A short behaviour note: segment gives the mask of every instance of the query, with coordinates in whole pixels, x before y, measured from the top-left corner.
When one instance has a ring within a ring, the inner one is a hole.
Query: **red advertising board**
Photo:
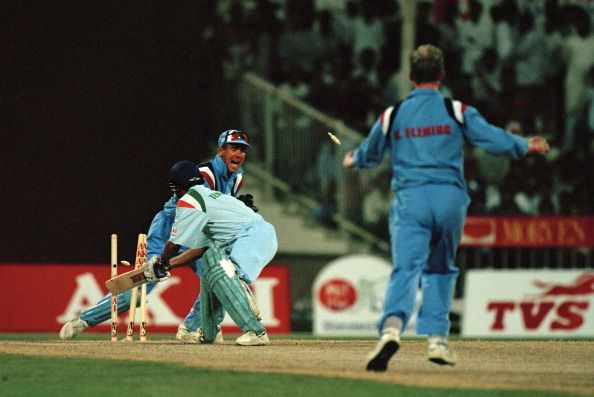
[[[0,290],[0,300],[2,307],[0,314],[0,332],[59,332],[61,326],[89,306],[94,304],[106,294],[105,280],[110,277],[110,264],[20,264],[6,263],[1,265],[0,271],[4,280],[10,280]],[[199,280],[190,267],[184,267],[173,270],[171,279],[157,284],[147,298],[148,332],[174,332],[193,304],[199,291]],[[274,264],[266,267],[258,278],[252,285],[263,319],[263,324],[271,334],[290,333],[291,305],[289,270],[287,265]],[[223,324],[223,332],[241,332],[227,316]],[[105,322],[95,327],[91,328],[84,332],[109,332],[109,322]],[[118,331],[125,335],[127,322],[127,314],[119,316]]]
[[[462,247],[553,247],[594,247],[594,216],[513,216],[491,217],[477,217],[469,216],[466,221],[463,235],[460,245]]]

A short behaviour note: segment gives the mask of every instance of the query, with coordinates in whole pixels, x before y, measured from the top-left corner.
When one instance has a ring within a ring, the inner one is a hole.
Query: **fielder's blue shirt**
[[[391,182],[391,189],[395,191],[406,188],[427,184],[449,184],[465,189],[463,147],[464,141],[483,148],[490,153],[496,155],[506,155],[514,159],[525,157],[528,149],[526,140],[500,128],[489,124],[475,108],[453,100],[453,106],[456,119],[450,116],[444,102],[444,97],[437,89],[423,88],[413,90],[400,105],[394,119],[390,122],[394,106],[389,107],[381,113],[364,142],[354,151],[354,165],[359,168],[377,167],[388,150],[391,154],[393,176]]]

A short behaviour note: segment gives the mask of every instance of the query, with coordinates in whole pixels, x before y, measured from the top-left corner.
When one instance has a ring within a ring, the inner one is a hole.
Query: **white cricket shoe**
[[[367,361],[366,370],[369,371],[382,372],[386,371],[390,358],[398,351],[400,344],[400,333],[398,329],[394,328],[388,328],[383,331],[379,341],[372,352],[367,357]]]
[[[236,339],[236,344],[244,346],[260,346],[269,345],[270,341],[266,331],[261,332],[263,333],[257,334],[252,331],[248,331],[241,336]]]
[[[429,361],[433,362],[440,365],[455,365],[458,359],[457,356],[449,346],[448,343],[447,338],[442,336],[430,336],[428,339],[428,357]]]
[[[89,325],[86,321],[82,320],[78,317],[77,317],[64,324],[59,334],[60,339],[67,340],[72,339],[83,332]]]
[[[195,344],[200,344],[204,343],[203,334],[202,328],[198,328],[197,330],[192,332],[187,328],[183,322],[178,326],[178,330],[176,334],[176,339],[184,343]],[[222,331],[219,329],[215,337],[214,344],[223,344],[224,342]]]

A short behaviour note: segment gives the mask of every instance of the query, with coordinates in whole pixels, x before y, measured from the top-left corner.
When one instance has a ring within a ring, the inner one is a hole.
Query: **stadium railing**
[[[343,169],[341,164],[344,153],[359,144],[365,137],[359,132],[351,129],[340,120],[331,117],[286,93],[267,81],[252,73],[247,73],[240,79],[237,89],[240,119],[238,123],[250,132],[258,143],[250,154],[250,170],[267,186],[267,194],[279,199],[290,199],[298,202],[322,223],[335,228],[347,238],[363,243],[383,255],[390,255],[387,231],[387,210],[390,199],[389,187],[390,171],[388,160],[376,169],[353,172]],[[462,271],[474,268],[586,268],[592,266],[593,224],[591,216],[579,217],[524,217],[536,220],[537,226],[513,244],[491,246],[463,240],[458,254],[457,263]],[[566,245],[552,240],[534,245],[529,240],[548,233],[568,233],[573,230],[584,238],[581,243]],[[330,131],[341,140],[341,145],[334,144],[327,136]],[[556,230],[560,221],[569,226],[567,230]],[[571,221],[582,218],[587,223],[574,225]],[[497,217],[483,218],[493,220]]]

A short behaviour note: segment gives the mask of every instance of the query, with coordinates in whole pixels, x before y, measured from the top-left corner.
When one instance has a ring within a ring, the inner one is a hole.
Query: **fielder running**
[[[417,320],[417,334],[428,335],[428,359],[434,363],[454,365],[457,359],[447,342],[450,329],[449,317],[458,270],[454,265],[454,258],[461,235],[469,202],[463,172],[463,145],[465,141],[483,148],[494,155],[505,155],[517,160],[531,153],[545,153],[550,149],[547,141],[542,137],[523,138],[489,124],[475,108],[445,98],[439,91],[439,85],[445,74],[443,54],[440,49],[431,45],[424,45],[417,48],[410,57],[410,76],[416,87],[401,104],[386,109],[372,127],[367,138],[357,149],[346,154],[343,160],[344,168],[366,168],[378,166],[387,151],[391,154],[393,176],[390,187],[395,193],[389,212],[389,226],[393,265],[385,299],[383,315],[378,324],[380,340],[368,357],[367,371],[386,371],[389,360],[400,346],[400,334],[410,320],[419,284],[423,297]]]

